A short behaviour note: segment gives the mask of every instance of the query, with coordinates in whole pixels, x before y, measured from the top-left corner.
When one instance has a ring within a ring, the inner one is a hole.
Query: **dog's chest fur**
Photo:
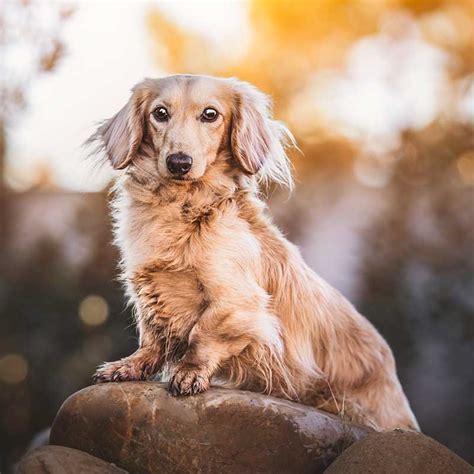
[[[198,318],[208,306],[219,301],[228,288],[235,284],[236,275],[253,271],[260,257],[260,245],[248,224],[240,215],[238,204],[233,194],[226,193],[192,194],[178,193],[174,196],[150,195],[147,200],[138,200],[128,193],[123,193],[116,202],[116,239],[122,254],[124,275],[132,301],[141,306],[143,317],[167,333],[167,337],[186,338]],[[241,251],[245,242],[245,252]]]

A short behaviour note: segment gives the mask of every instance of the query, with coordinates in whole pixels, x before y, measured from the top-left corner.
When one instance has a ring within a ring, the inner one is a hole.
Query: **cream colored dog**
[[[258,186],[261,181],[272,181],[291,186],[291,174],[284,147],[293,140],[285,126],[270,117],[268,97],[248,84],[237,80],[185,75],[179,75],[155,80],[148,79],[135,86],[129,102],[112,118],[104,123],[91,138],[105,154],[114,168],[126,170],[117,182],[114,202],[115,236],[122,255],[122,275],[135,310],[139,336],[139,349],[120,361],[103,364],[94,375],[97,382],[144,380],[159,372],[169,379],[169,390],[174,395],[191,395],[207,390],[213,379],[232,387],[262,392],[316,406],[385,430],[397,427],[419,429],[398,380],[391,350],[376,329],[339,293],[315,274],[303,261],[297,249],[285,239],[266,214],[265,205],[259,197]]]

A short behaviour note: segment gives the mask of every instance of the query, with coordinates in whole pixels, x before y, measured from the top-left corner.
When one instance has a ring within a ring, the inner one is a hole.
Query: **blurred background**
[[[49,426],[65,397],[90,383],[91,374],[99,363],[129,354],[136,346],[136,335],[117,278],[117,251],[111,245],[107,193],[114,173],[106,169],[98,171],[86,160],[81,145],[99,120],[112,116],[127,100],[131,86],[146,76],[154,77],[176,72],[234,76],[250,81],[274,97],[275,116],[289,123],[303,153],[293,154],[297,184],[293,196],[275,189],[269,200],[275,220],[293,242],[298,244],[310,266],[348,297],[380,330],[395,351],[400,377],[423,431],[470,461],[474,462],[474,282],[474,81],[474,3],[470,0],[289,0],[125,2],[2,1],[0,7],[0,271],[0,472],[11,466],[38,432]]]

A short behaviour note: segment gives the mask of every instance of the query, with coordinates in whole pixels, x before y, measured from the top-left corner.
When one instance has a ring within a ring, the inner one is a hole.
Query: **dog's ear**
[[[270,152],[272,138],[269,123],[269,102],[268,97],[249,84],[239,82],[235,84],[232,117],[231,143],[233,156],[245,172],[251,174],[256,174],[262,167]]]
[[[98,151],[103,150],[114,169],[123,169],[129,165],[138,151],[144,135],[145,123],[145,113],[149,94],[146,90],[139,87],[135,87],[127,104],[116,114],[111,118],[103,122],[92,136],[87,140],[86,144],[98,143]]]
[[[283,124],[272,119],[271,114],[269,97],[254,87],[247,83],[231,79],[234,93],[232,114],[231,137],[231,147],[233,156],[241,168],[248,174],[258,174],[264,180],[275,181],[292,188],[291,170],[285,151],[285,145],[289,143],[294,145],[294,140],[290,132]]]

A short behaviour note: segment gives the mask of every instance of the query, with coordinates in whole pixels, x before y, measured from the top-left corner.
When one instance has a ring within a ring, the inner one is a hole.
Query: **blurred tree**
[[[236,60],[216,50],[208,40],[197,33],[182,29],[170,21],[158,7],[151,7],[148,16],[148,26],[154,43],[156,60],[162,67],[171,72],[208,73],[225,76],[237,76],[253,83],[264,90],[273,94],[279,107],[284,109],[293,95],[298,92],[315,71],[324,68],[340,66],[346,52],[356,39],[376,32],[384,15],[395,9],[407,9],[418,15],[423,15],[424,30],[429,39],[449,46],[464,54],[462,64],[472,72],[473,57],[471,48],[473,43],[474,27],[472,23],[474,7],[470,0],[368,0],[364,1],[342,0],[335,2],[331,0],[250,0],[249,5],[249,18],[252,34],[245,53]]]
[[[204,36],[175,24],[157,7],[150,7],[147,19],[148,26],[153,42],[156,61],[168,72],[214,74],[220,76],[235,76],[251,82],[274,97],[277,115],[288,122],[306,159],[304,166],[313,168],[322,155],[312,153],[315,142],[335,141],[334,131],[328,128],[324,118],[314,112],[294,122],[292,112],[298,96],[311,82],[316,72],[326,69],[341,68],[347,51],[357,39],[377,32],[383,19],[391,12],[405,9],[418,16],[418,22],[422,32],[429,41],[455,54],[450,73],[454,76],[466,76],[474,71],[474,56],[471,51],[474,40],[474,2],[467,0],[370,0],[363,1],[343,0],[336,1],[330,0],[250,0],[248,5],[251,30],[250,40],[243,54],[236,58],[219,49]],[[292,158],[297,170],[302,166],[301,156],[295,152]],[[299,128],[303,122],[306,129]],[[306,110],[298,110],[299,115]]]
[[[14,200],[6,188],[4,177],[8,130],[20,116],[21,112],[27,105],[27,94],[32,81],[40,75],[55,70],[65,52],[61,38],[61,27],[74,11],[70,5],[56,5],[38,0],[12,0],[2,3],[0,10],[0,239],[0,343],[0,358],[11,352],[23,363],[26,377],[30,363],[33,367],[38,359],[38,353],[48,353],[48,337],[52,337],[51,325],[45,324],[43,329],[49,334],[40,341],[42,348],[36,347],[38,340],[29,345],[23,338],[35,333],[33,329],[38,323],[38,312],[41,312],[39,301],[44,300],[46,294],[51,294],[51,288],[40,287],[41,296],[35,294],[35,284],[28,284],[28,276],[38,276],[34,270],[42,267],[44,272],[52,269],[47,266],[53,258],[57,249],[48,242],[38,247],[27,271],[13,276],[11,272],[18,262],[8,251],[15,214],[11,205]],[[37,415],[48,412],[50,401],[46,399],[40,410],[34,410],[34,405],[42,396],[29,388],[27,383],[20,379],[10,387],[3,379],[0,391],[0,471],[6,470],[9,462],[16,457],[38,427]],[[38,386],[43,386],[49,375],[39,371],[34,374],[43,378]],[[41,255],[42,262],[34,261],[37,255]],[[44,421],[38,425],[42,428],[50,421]],[[42,282],[51,281],[46,278],[40,278]],[[21,302],[32,304],[22,307]],[[55,314],[53,309],[49,314]]]
[[[474,190],[471,182],[466,180],[458,165],[474,148],[474,135],[470,126],[447,126],[438,122],[422,132],[405,132],[394,176],[389,187],[390,207],[368,231],[365,237],[364,255],[361,266],[364,272],[363,286],[359,303],[360,309],[371,319],[387,338],[396,355],[399,372],[421,422],[422,429],[457,452],[469,458],[472,452],[472,440],[462,434],[472,431],[473,397],[460,395],[470,394],[474,389],[472,346],[474,338],[474,294],[473,215]]]
[[[94,369],[101,361],[117,359],[132,351],[136,343],[133,328],[127,327],[132,321],[130,312],[124,309],[123,295],[119,284],[115,279],[118,256],[113,246],[107,202],[103,193],[84,194],[49,192],[31,191],[17,195],[13,207],[14,216],[23,215],[33,208],[46,215],[57,204],[66,210],[68,223],[64,233],[54,226],[50,234],[30,229],[35,238],[21,251],[12,249],[15,243],[25,239],[16,228],[11,237],[7,261],[0,280],[0,361],[5,354],[20,355],[27,365],[27,372],[24,378],[12,382],[2,379],[0,370],[0,471],[4,472],[20,456],[34,435],[51,424],[60,405],[70,394],[89,384]],[[100,319],[84,318],[80,311],[81,303],[93,294],[104,304],[105,312]]]
[[[0,79],[0,207],[2,211],[0,215],[0,243],[4,242],[7,226],[8,209],[6,202],[6,191],[4,179],[6,148],[6,133],[11,123],[18,118],[20,112],[26,105],[26,97],[29,86],[36,76],[54,70],[64,54],[64,46],[61,40],[61,29],[64,22],[70,17],[73,12],[71,5],[63,4],[51,8],[51,4],[36,0],[12,0],[0,8]],[[42,19],[41,23],[38,18]]]

